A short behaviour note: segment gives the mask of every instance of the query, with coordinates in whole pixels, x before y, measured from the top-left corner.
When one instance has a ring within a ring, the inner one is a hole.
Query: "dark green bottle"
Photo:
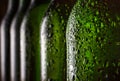
[[[52,1],[42,21],[41,26],[41,31],[40,35],[41,39],[41,49],[40,47],[41,51],[41,81],[66,81],[66,43],[65,38],[66,26],[68,18],[69,15],[73,6],[76,1],[77,0],[52,0]]]
[[[120,1],[116,0],[78,0],[73,9],[72,10],[71,14],[68,21],[66,34],[67,48],[67,81],[120,81]]]
[[[0,58],[1,62],[0,60],[1,64],[0,62],[1,66],[1,70],[0,68],[1,72],[1,80],[0,81],[9,81],[10,79],[10,34],[9,29],[10,31],[10,25],[13,18],[18,8],[18,4],[19,0],[9,0],[8,3],[8,8],[6,14],[1,23],[0,28]]]
[[[50,1],[48,0],[31,0],[31,4],[28,11],[27,10],[27,14],[25,16],[23,21],[22,22],[20,30],[20,47],[21,63],[21,80],[24,81],[40,81],[40,64],[41,66],[40,61],[40,35],[39,37],[40,33],[40,25],[43,15],[47,8]]]
[[[11,68],[11,73],[10,71],[11,77],[11,81],[20,81],[20,29],[21,23],[25,14],[28,9],[30,1],[31,0],[19,0],[19,6],[16,14],[11,24],[10,33],[10,58],[11,62],[10,60]]]

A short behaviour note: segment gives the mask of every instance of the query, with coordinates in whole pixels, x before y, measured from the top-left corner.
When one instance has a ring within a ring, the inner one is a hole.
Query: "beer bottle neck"
[[[8,3],[8,8],[7,12],[8,12],[14,9],[14,10],[18,8],[18,6],[19,0],[9,0]]]
[[[26,10],[26,7],[27,9],[30,3],[30,0],[19,0],[19,10],[21,10],[22,8],[23,11]]]

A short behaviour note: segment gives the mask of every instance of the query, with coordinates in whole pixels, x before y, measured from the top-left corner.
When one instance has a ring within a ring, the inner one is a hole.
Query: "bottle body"
[[[41,31],[40,36],[41,42],[40,40],[41,44],[40,46],[41,52],[41,81],[65,81],[66,77],[66,48],[65,50],[66,46],[65,36],[66,26],[67,20],[72,7],[75,2],[75,0],[66,1],[62,0],[61,1],[57,0],[53,0],[50,5],[42,21],[41,26]]]
[[[119,37],[120,33],[120,24],[119,22],[120,18],[120,14],[119,10],[120,6],[118,5],[120,2],[118,2],[115,0],[107,1],[103,0],[99,1],[90,0],[89,2],[85,1],[81,1],[79,0],[74,7],[72,11],[68,22],[66,35],[67,47],[67,75],[68,73],[67,80],[70,81],[115,81],[119,81],[120,71],[120,50],[119,52],[120,47],[119,43],[120,39]],[[79,8],[79,12],[78,10]]]
[[[7,13],[6,14],[1,23],[0,32],[0,36],[1,34],[0,39],[0,44],[1,42],[0,47],[1,50],[0,53],[1,51],[0,55],[1,53],[0,59],[1,57],[0,61],[1,59],[1,81],[6,81],[10,80],[10,32],[9,31],[11,22],[17,10],[18,6],[18,1],[14,0],[9,0]]]
[[[31,5],[29,10],[24,18],[24,19],[21,25],[20,32],[20,48],[21,54],[20,52],[21,56],[21,79],[24,81],[40,81],[40,40],[39,36],[40,30],[40,25],[42,17],[45,11],[46,10],[49,3],[50,2],[45,2],[45,4],[43,0],[43,2],[39,2],[39,0],[38,1],[37,3],[37,0],[33,0],[33,2],[31,2]]]

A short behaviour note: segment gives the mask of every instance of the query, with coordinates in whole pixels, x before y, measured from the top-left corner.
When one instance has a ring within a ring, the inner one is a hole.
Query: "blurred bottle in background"
[[[0,23],[1,25],[1,20],[2,20],[7,10],[8,0],[1,0],[0,5],[0,13],[1,11],[0,16]],[[0,70],[1,68],[1,56],[0,58]],[[0,71],[0,81],[1,79],[1,69]]]
[[[19,0],[19,5],[17,11],[17,13],[15,15],[13,20],[12,21],[10,28],[10,73],[11,81],[20,81],[20,27],[22,22],[25,15],[28,10],[29,4],[30,4],[30,0]]]
[[[10,79],[10,31],[9,33],[10,29],[11,21],[13,20],[13,16],[14,17],[16,12],[18,8],[18,4],[19,0],[10,0],[8,1],[7,12],[6,11],[5,15],[3,19],[0,26],[0,58],[1,62],[0,60],[1,64],[1,70],[0,68],[1,72],[1,81],[9,81]]]

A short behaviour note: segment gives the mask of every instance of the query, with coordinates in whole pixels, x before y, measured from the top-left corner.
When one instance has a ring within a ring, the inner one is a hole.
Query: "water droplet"
[[[94,19],[95,23],[97,21],[97,17],[95,17]]]
[[[106,73],[105,78],[108,78],[108,74],[107,75]]]
[[[101,32],[100,31],[98,27],[97,29],[97,33]]]
[[[93,2],[91,2],[91,5],[94,6],[96,4]]]
[[[49,38],[53,37],[52,36],[52,33],[48,33],[47,36]]]
[[[49,28],[51,28],[55,25],[51,24],[50,23]]]
[[[63,25],[64,21],[63,18],[61,22]]]
[[[96,15],[99,15],[99,11],[96,11]]]
[[[63,19],[63,16],[60,16],[61,19]]]
[[[86,28],[90,28],[90,23],[86,23],[85,27],[86,25]]]
[[[60,12],[62,10],[58,8],[58,12]]]
[[[108,21],[111,22],[111,20],[112,19],[108,18]]]
[[[118,15],[117,18],[118,22],[120,19],[120,17]]]
[[[110,14],[107,13],[104,15],[108,16]]]
[[[104,26],[103,22],[102,24],[101,22],[101,28],[105,27]]]

